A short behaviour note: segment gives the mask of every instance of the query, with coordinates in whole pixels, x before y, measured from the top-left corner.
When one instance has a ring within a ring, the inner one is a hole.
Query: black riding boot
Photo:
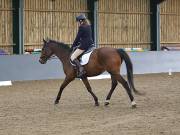
[[[82,78],[85,73],[86,73],[83,66],[81,65],[78,59],[74,59],[76,60],[73,60],[73,62],[76,66],[78,68],[77,77]]]

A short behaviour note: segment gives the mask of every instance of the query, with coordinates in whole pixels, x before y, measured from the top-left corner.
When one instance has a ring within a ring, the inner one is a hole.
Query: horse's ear
[[[47,42],[43,37],[43,42],[46,43]]]

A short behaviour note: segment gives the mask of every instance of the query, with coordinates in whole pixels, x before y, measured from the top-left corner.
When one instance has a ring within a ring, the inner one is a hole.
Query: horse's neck
[[[56,56],[58,57],[63,64],[64,65],[68,64],[69,62],[70,52],[67,51],[67,50],[60,48],[56,49],[55,48],[55,52],[54,50]]]

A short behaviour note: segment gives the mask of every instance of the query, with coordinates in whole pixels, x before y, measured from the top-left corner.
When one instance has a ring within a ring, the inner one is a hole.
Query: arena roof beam
[[[159,51],[160,51],[160,8],[159,4],[156,4],[156,29],[157,27],[156,34],[156,50]]]
[[[17,0],[13,0],[12,2],[13,10],[14,8],[13,13],[13,42],[15,45],[13,47],[13,53],[15,54],[19,54],[19,36],[18,38],[19,34],[19,28],[18,30],[19,24],[19,14],[18,16],[19,1]]]
[[[88,18],[90,19],[92,26],[93,33],[93,37],[95,44],[96,47],[98,47],[98,27],[97,29],[98,23],[98,0],[88,0],[88,9],[90,12],[88,14]]]
[[[97,48],[98,48],[98,1],[96,0],[94,0],[94,41]]]
[[[154,50],[159,51],[160,49],[160,3],[164,1],[165,0],[150,0],[150,9],[152,13],[151,18],[151,42],[152,40],[151,50]]]
[[[24,22],[23,24],[23,22],[24,18],[23,20],[23,15],[24,9],[23,11],[24,7],[24,0],[18,0],[20,1],[19,4],[19,54],[24,54],[24,42],[23,44],[24,40],[24,36],[23,29],[24,31],[23,27]]]
[[[158,46],[161,46],[158,44],[160,44],[158,40],[159,36],[159,33],[158,28],[159,30],[158,24],[159,20],[158,20],[159,18],[158,13],[159,15],[158,9],[160,8],[156,5],[158,5],[156,1],[157,0],[150,0],[150,9],[152,13],[151,16],[150,21],[151,19],[151,42],[152,40],[151,50],[158,50]]]
[[[15,44],[13,47],[13,53],[16,54],[23,54],[24,52],[23,37],[24,37],[23,34],[23,0],[13,0],[13,4],[12,2],[14,10],[13,11],[13,41]]]

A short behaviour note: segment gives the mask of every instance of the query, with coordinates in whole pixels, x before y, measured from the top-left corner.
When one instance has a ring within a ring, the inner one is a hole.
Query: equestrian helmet
[[[86,14],[81,14],[77,16],[76,17],[76,21],[81,21],[87,19],[85,15]]]

